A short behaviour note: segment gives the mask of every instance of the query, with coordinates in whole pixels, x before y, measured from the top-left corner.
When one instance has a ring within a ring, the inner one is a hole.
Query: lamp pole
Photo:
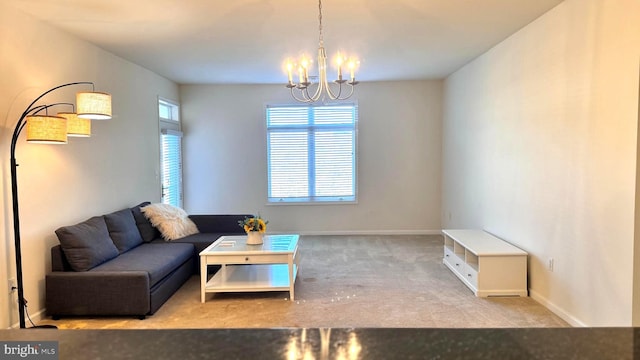
[[[91,82],[73,82],[60,85],[52,88],[39,95],[25,110],[22,114],[14,130],[11,143],[11,157],[10,161],[11,171],[11,184],[13,208],[13,224],[15,248],[15,258],[18,301],[19,320],[20,328],[26,328],[25,313],[26,302],[24,296],[24,291],[22,271],[22,260],[20,230],[17,179],[17,162],[15,156],[15,152],[18,138],[26,123],[25,119],[29,115],[34,114],[48,107],[46,106],[34,106],[40,99],[51,92],[61,88],[74,85],[86,84],[95,85]]]

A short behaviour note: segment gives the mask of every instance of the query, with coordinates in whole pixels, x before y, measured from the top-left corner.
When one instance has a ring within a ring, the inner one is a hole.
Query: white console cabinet
[[[527,253],[520,249],[492,235],[481,230],[443,230],[444,240],[444,254],[443,263],[467,286],[479,297],[496,296],[527,296]]]

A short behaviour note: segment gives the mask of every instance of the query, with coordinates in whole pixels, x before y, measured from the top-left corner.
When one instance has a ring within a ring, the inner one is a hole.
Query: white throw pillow
[[[188,218],[188,214],[182,209],[168,204],[157,203],[144,206],[141,210],[145,216],[150,221],[152,225],[156,227],[167,241],[175,240],[186,236],[198,233],[198,228],[192,220]]]

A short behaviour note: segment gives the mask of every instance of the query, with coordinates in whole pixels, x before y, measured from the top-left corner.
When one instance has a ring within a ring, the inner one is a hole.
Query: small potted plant
[[[245,219],[238,222],[240,227],[242,227],[247,234],[247,245],[258,245],[263,243],[263,236],[266,231],[266,226],[269,222],[260,217],[260,215],[250,217],[245,217]]]

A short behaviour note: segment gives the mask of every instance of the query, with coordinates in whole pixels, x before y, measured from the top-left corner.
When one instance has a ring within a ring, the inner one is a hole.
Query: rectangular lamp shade
[[[67,121],[64,117],[43,115],[32,115],[26,117],[27,142],[33,143],[52,144],[67,144],[67,127],[66,125]]]
[[[56,115],[67,119],[67,136],[72,137],[91,137],[91,120],[79,118],[76,113],[64,112],[60,112]]]
[[[98,120],[106,120],[111,119],[112,115],[111,100],[111,95],[106,93],[98,92],[79,92],[76,96],[76,108],[78,117],[80,118]]]

